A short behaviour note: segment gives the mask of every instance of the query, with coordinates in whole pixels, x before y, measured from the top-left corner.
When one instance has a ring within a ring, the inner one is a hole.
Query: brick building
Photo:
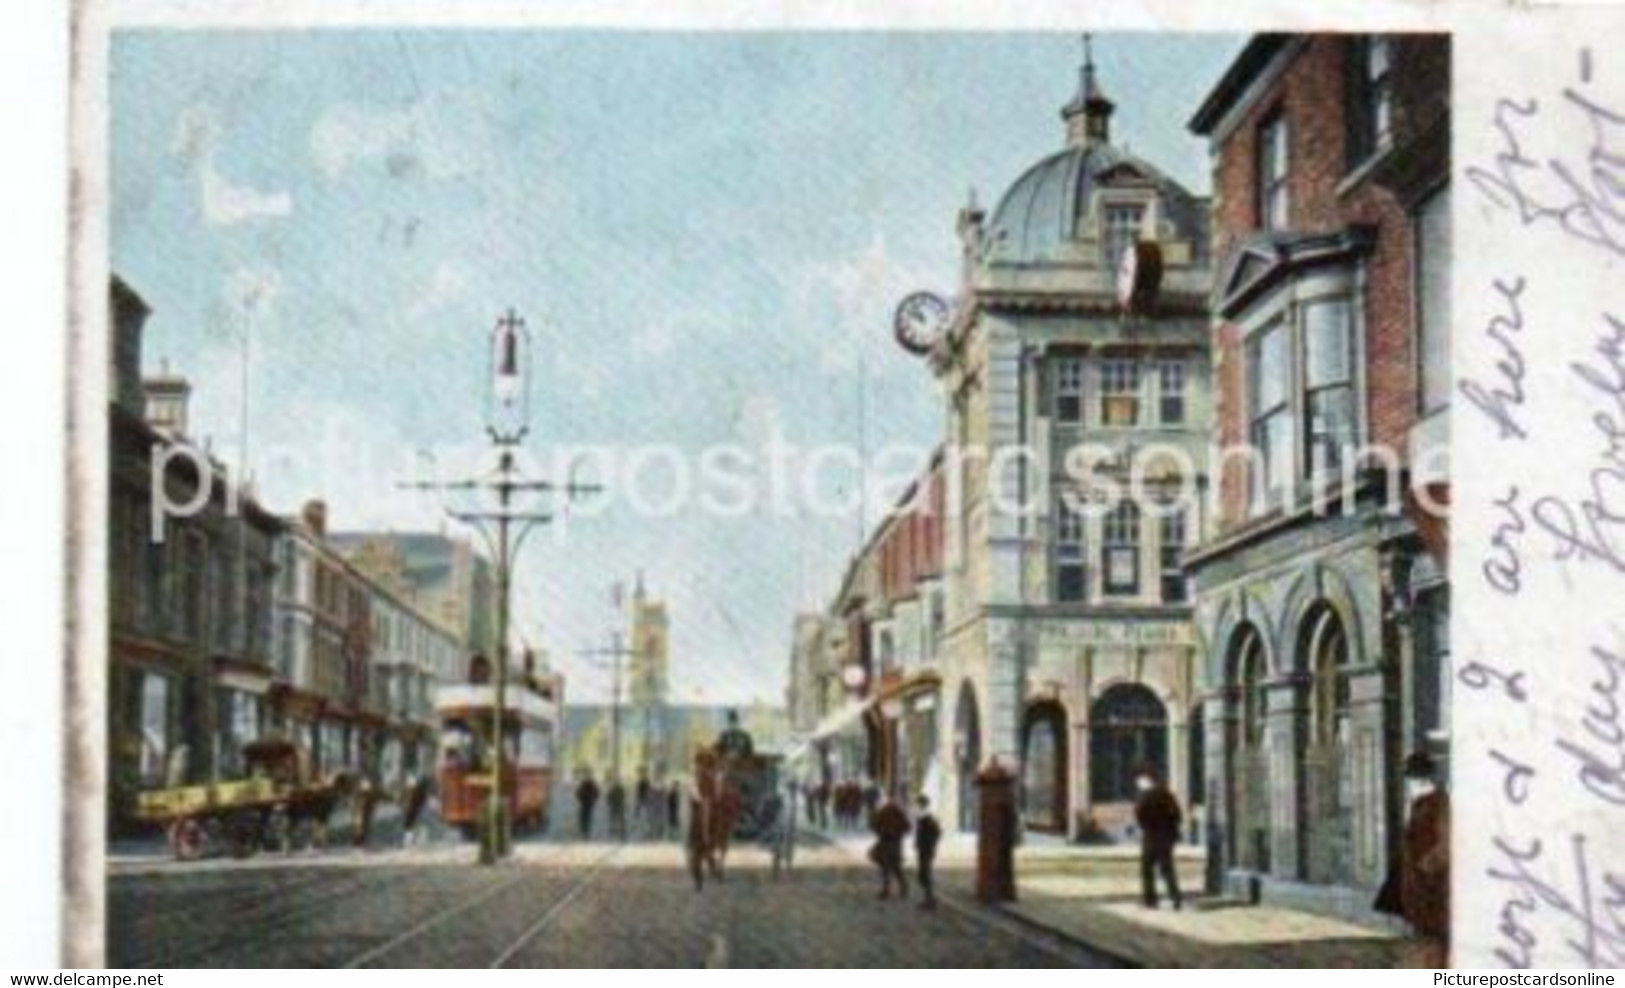
[[[1271,895],[1355,913],[1366,907],[1389,867],[1403,812],[1401,765],[1408,752],[1425,748],[1447,755],[1448,600],[1443,522],[1427,502],[1448,503],[1446,414],[1449,398],[1449,41],[1442,36],[1268,35],[1253,37],[1195,115],[1190,128],[1210,141],[1214,175],[1214,438],[1223,452],[1211,536],[1187,557],[1212,689],[1205,702],[1210,874],[1213,881],[1260,886]]]
[[[284,524],[236,487],[223,466],[190,442],[186,432],[188,383],[173,374],[142,378],[142,334],[150,310],[138,294],[116,276],[110,286],[113,399],[109,405],[108,582],[109,601],[108,762],[109,825],[115,835],[133,832],[135,800],[140,791],[232,777],[240,771],[242,746],[261,736],[272,682],[271,615],[272,547]],[[174,510],[153,527],[154,498],[160,492]]]

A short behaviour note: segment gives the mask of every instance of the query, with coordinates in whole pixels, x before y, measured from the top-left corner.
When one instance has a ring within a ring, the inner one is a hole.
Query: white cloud
[[[819,360],[822,370],[839,374],[851,373],[878,351],[873,348],[891,346],[890,327],[895,304],[906,295],[932,284],[920,268],[901,260],[889,250],[883,236],[876,234],[865,248],[844,258],[812,264],[802,269],[793,279],[793,293],[802,321],[828,321],[820,335]]]
[[[212,226],[229,226],[262,219],[282,217],[291,214],[294,205],[292,195],[286,191],[263,191],[249,186],[232,184],[219,173],[215,156],[221,128],[211,108],[200,105],[187,108],[179,117],[171,147],[172,152],[195,170],[199,185],[200,206],[205,222]]]
[[[663,319],[657,319],[644,324],[631,337],[634,358],[641,360],[657,359],[665,356],[671,352],[676,342],[676,333],[670,321]]]
[[[201,166],[201,189],[203,212],[206,222],[216,226],[229,226],[248,221],[286,216],[293,211],[293,199],[288,191],[265,192],[250,187],[231,185],[219,175],[211,156],[205,158]]]
[[[312,128],[309,145],[313,161],[327,178],[339,178],[354,166],[379,161],[392,177],[405,178],[420,174],[440,180],[478,174],[490,163],[492,142],[483,108],[471,97],[450,93],[433,93],[402,109],[350,103],[337,104],[327,109]]]
[[[414,320],[439,311],[467,294],[471,279],[466,268],[457,262],[446,261],[438,264],[432,274],[428,283],[407,306],[406,315]]]

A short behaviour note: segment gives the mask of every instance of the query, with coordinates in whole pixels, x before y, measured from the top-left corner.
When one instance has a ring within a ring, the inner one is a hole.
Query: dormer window
[[[1138,241],[1143,223],[1145,208],[1141,203],[1129,204],[1109,204],[1105,207],[1103,244],[1104,256],[1101,263],[1107,269],[1115,272],[1126,251]]]

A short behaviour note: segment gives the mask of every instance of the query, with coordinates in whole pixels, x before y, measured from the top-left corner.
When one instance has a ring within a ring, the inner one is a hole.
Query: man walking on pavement
[[[619,777],[615,776],[611,779],[606,798],[611,834],[614,838],[623,841],[627,840],[627,792]]]
[[[918,881],[922,891],[921,909],[931,911],[936,910],[936,899],[934,893],[934,863],[942,833],[941,827],[931,810],[929,799],[921,793],[916,800],[917,809],[914,832]]]
[[[871,817],[870,826],[877,838],[868,855],[880,870],[881,880],[880,900],[891,898],[891,886],[895,878],[900,898],[908,898],[908,883],[903,867],[903,843],[912,828],[906,812],[888,795]]]
[[[578,815],[578,830],[581,839],[590,839],[594,812],[599,795],[599,788],[589,771],[578,784],[575,792]]]
[[[1157,909],[1158,901],[1154,872],[1160,872],[1167,886],[1175,909],[1183,907],[1173,854],[1181,832],[1182,812],[1176,798],[1163,782],[1148,769],[1142,769],[1136,781],[1140,793],[1135,810],[1135,819],[1141,831],[1141,870],[1143,903],[1146,908]]]

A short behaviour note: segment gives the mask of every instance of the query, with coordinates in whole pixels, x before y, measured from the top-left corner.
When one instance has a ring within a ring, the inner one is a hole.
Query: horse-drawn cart
[[[249,857],[264,847],[291,848],[300,824],[310,823],[314,842],[348,786],[343,778],[310,783],[303,753],[290,741],[268,740],[245,745],[244,758],[249,777],[243,779],[160,789],[138,794],[136,817],[163,827],[172,853],[179,860],[192,860],[224,852],[236,857]]]
[[[727,853],[732,840],[759,840],[779,824],[784,806],[778,794],[782,759],[778,756],[754,753],[727,754],[707,747],[696,754],[690,805],[688,853],[691,874],[697,888],[702,888],[706,877],[722,881]]]

